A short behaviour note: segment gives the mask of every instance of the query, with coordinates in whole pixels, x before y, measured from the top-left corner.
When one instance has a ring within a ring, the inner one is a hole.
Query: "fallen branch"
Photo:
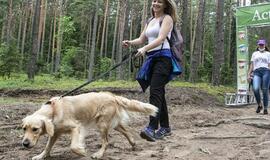
[[[1,126],[0,129],[15,129],[21,127],[19,125],[15,124],[15,125]]]
[[[10,148],[14,146],[18,145],[18,143],[10,143],[1,145],[0,144],[0,148]]]
[[[253,126],[259,128],[266,129],[270,129],[270,123],[264,123],[260,122],[262,123],[247,122],[243,122],[243,124]]]
[[[261,117],[242,117],[238,118],[232,119],[234,121],[247,120],[261,120],[270,121],[270,119],[269,118]]]
[[[192,139],[199,139],[203,140],[206,139],[204,140],[213,139],[240,139],[244,138],[242,139],[251,138],[257,138],[257,136],[247,135],[249,136],[228,136],[224,137],[210,136],[199,136],[191,138]]]
[[[222,119],[224,120],[221,120],[215,123],[203,123],[205,122],[201,123],[195,124],[195,126],[202,127],[215,127],[221,124],[227,124],[233,121],[229,119],[230,120],[226,119]]]
[[[260,117],[239,117],[241,118],[229,119],[223,119],[214,123],[209,123],[203,122],[195,124],[195,126],[202,127],[216,127],[220,125],[221,124],[228,124],[233,122],[244,121],[248,121],[259,120],[266,121],[270,122],[270,118]],[[253,125],[254,126],[260,128],[270,129],[268,128],[270,128],[270,124],[269,122],[269,126],[266,125],[268,124],[261,125],[257,125],[259,126]],[[240,122],[240,123],[248,125],[252,125],[246,122],[246,123],[244,122]],[[255,124],[257,123],[253,123],[251,124]]]
[[[260,146],[265,145],[269,146],[270,142],[270,141],[267,141],[260,143],[255,146]]]

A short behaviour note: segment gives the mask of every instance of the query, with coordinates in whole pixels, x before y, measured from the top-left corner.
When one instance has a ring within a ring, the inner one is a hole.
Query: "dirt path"
[[[190,88],[169,88],[167,97],[169,108],[171,126],[173,130],[173,135],[165,139],[154,142],[149,142],[145,141],[139,137],[139,133],[148,121],[148,117],[144,117],[134,120],[131,124],[132,130],[137,143],[137,149],[133,151],[124,137],[116,132],[112,131],[109,138],[110,144],[103,159],[108,160],[121,160],[119,159],[140,160],[146,159],[153,160],[160,160],[162,159],[171,160],[175,159],[182,160],[270,160],[270,116],[260,115],[255,114],[255,106],[249,106],[234,108],[229,108],[220,103],[213,97],[201,91]],[[23,92],[19,94],[1,91],[1,96],[13,96],[15,101],[20,98],[30,98],[25,103],[13,105],[0,105],[0,160],[6,160],[17,159],[21,160],[30,159],[35,155],[39,154],[45,146],[47,137],[41,138],[37,146],[29,151],[21,146],[22,135],[22,131],[20,127],[21,119],[27,115],[32,113],[40,107],[40,97],[48,100],[53,93],[45,92],[41,94],[31,94],[31,92]],[[63,136],[56,144],[52,151],[50,160],[69,160],[78,159],[83,160],[90,159],[91,154],[98,150],[100,146],[99,135],[94,129],[89,130],[89,135],[86,139],[87,151],[87,157],[80,157],[72,153],[69,148],[70,141],[68,136]],[[139,92],[139,90],[109,90],[119,95],[147,102],[148,97],[148,93],[144,94]],[[37,103],[33,103],[33,99],[35,99]]]

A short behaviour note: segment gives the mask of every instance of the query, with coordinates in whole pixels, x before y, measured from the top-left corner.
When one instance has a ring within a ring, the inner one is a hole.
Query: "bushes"
[[[73,77],[84,78],[85,74],[86,64],[86,55],[83,49],[79,47],[71,47],[67,49],[63,56],[63,58],[61,64],[60,73],[66,76]]]
[[[94,70],[94,74],[97,76],[108,71],[110,69],[111,65],[111,59],[106,57],[102,58],[101,57],[97,57],[97,61]],[[102,79],[108,79],[109,77],[109,75],[105,75],[107,76]]]
[[[16,73],[20,72],[19,68],[20,66],[19,64],[21,59],[21,55],[19,53],[15,44],[13,43],[12,43],[9,45],[5,44],[7,43],[2,43],[0,46],[0,76],[10,78],[11,74],[12,73]]]

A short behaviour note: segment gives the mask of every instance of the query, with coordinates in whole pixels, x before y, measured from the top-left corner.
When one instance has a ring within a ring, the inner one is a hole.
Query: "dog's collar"
[[[53,121],[56,114],[56,111],[55,106],[52,106],[52,100],[50,100],[46,102],[45,105],[50,105],[52,109],[52,119]],[[59,100],[63,97],[61,96],[60,98],[59,96]]]
[[[52,106],[52,101],[48,101],[45,103],[45,105],[49,105],[51,107],[52,111],[52,116],[51,114],[52,118],[51,116],[53,122],[55,115],[56,110],[55,112],[55,107]]]
[[[51,101],[48,101],[44,104],[46,105],[51,104]]]

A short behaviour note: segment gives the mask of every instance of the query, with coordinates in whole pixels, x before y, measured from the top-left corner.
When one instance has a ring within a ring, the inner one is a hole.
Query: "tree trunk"
[[[123,51],[122,48],[122,44],[124,32],[125,20],[127,4],[127,0],[121,0],[120,14],[119,19],[119,33],[118,46],[118,50],[117,54],[118,53],[116,57],[117,59],[117,63],[120,63],[122,58],[123,53],[121,52]],[[123,65],[121,65],[121,66],[117,68],[117,79],[123,79],[124,74],[122,73],[125,73],[121,71],[123,71]]]
[[[204,26],[203,22],[204,14],[205,0],[200,0],[199,9],[198,11],[196,33],[194,46],[194,51],[192,55],[191,56],[191,64],[189,81],[192,82],[197,82],[198,80],[198,70],[201,59],[200,60],[201,51],[203,43],[202,44],[203,38],[203,33],[204,29],[203,26]]]
[[[101,42],[100,38],[101,36],[101,32],[102,20],[104,19],[99,18],[99,17],[98,15],[98,20],[97,25],[98,23],[97,32],[96,43],[97,49],[100,45],[100,40]]]
[[[7,20],[6,35],[5,41],[8,45],[10,43],[11,37],[12,36],[11,33],[11,25],[13,18],[13,0],[8,0],[8,15]]]
[[[29,62],[28,69],[28,79],[33,81],[34,79],[36,68],[37,55],[39,50],[38,35],[39,31],[39,27],[40,11],[41,0],[36,0],[35,12],[33,22],[32,43],[32,51]]]
[[[34,9],[35,11],[34,6],[35,8],[34,4],[36,4],[33,2],[37,0],[29,0],[31,1],[30,4],[30,8],[29,6],[30,9],[29,14],[30,12],[29,17],[29,23],[28,27],[29,27],[27,31],[28,32],[27,39],[32,39],[33,28],[34,14],[35,13]]]
[[[50,24],[49,39],[48,50],[47,57],[47,61],[46,59],[47,65],[48,65],[50,61],[51,57],[51,52],[52,44],[53,28],[54,20],[52,17],[50,20]]]
[[[43,11],[44,13],[44,7],[43,6],[44,0],[41,0],[40,16],[39,23],[39,30],[38,37],[38,41],[40,44],[39,45],[39,49],[37,57],[38,60],[40,57],[40,47],[42,34],[43,28],[42,30],[43,27],[44,15]]]
[[[147,20],[147,16],[148,12],[147,14],[148,8],[148,0],[144,0],[143,11],[141,25],[141,32],[142,32],[145,26],[146,20]]]
[[[54,73],[55,71],[55,42],[56,28],[57,12],[56,10],[57,6],[56,1],[54,4],[54,20],[53,29],[52,42],[52,46],[51,44],[52,48],[52,52],[51,63],[51,73]]]
[[[42,33],[41,44],[40,51],[40,55],[43,61],[44,57],[43,59],[44,55],[44,45],[45,37],[46,25],[46,21],[47,5],[47,0],[42,0],[43,4],[42,2],[42,9],[43,7],[42,11],[43,9],[42,15],[43,19],[42,26]]]
[[[17,49],[21,48],[20,47],[21,36],[22,28],[22,22],[23,20],[24,8],[25,7],[22,2],[19,12],[19,24],[18,28],[17,43]]]
[[[94,61],[95,57],[96,41],[97,29],[98,17],[99,1],[101,0],[96,0],[95,8],[96,8],[94,19],[93,28],[92,40],[91,49],[89,62],[88,75],[88,80],[92,80],[93,79]]]
[[[27,30],[29,19],[30,11],[28,1],[27,2],[24,16],[23,20],[24,18],[23,23],[24,21],[23,28],[22,38],[21,47],[21,56],[22,58],[20,62],[20,66],[22,67],[23,63],[24,54],[26,38],[27,34]]]
[[[62,19],[64,15],[64,11],[63,11],[65,7],[65,1],[63,4],[63,0],[59,0],[59,12],[58,27],[57,40],[57,44],[56,49],[57,49],[55,61],[55,72],[59,72],[60,66],[61,51],[62,45],[63,32],[63,28]]]
[[[130,40],[133,39],[133,28],[134,14],[134,8],[132,8],[130,14],[130,23],[129,38]],[[133,70],[132,66],[133,68],[131,61],[131,56],[132,56],[130,53],[128,68],[129,70],[128,75],[128,79],[129,79],[133,78],[131,76],[131,70]],[[129,53],[133,52],[132,51],[131,47],[130,49],[129,47]]]
[[[105,6],[105,10],[103,22],[103,27],[102,31],[101,44],[100,51],[100,55],[102,58],[105,54],[104,53],[104,43],[105,39],[104,41],[106,29],[107,24],[106,26],[108,14],[109,2],[109,0],[106,0]]]
[[[212,78],[212,84],[215,85],[219,85],[221,80],[221,67],[223,66],[224,62],[224,31],[223,27],[224,27],[223,23],[224,5],[224,0],[219,0],[217,1],[216,16],[216,26],[214,40],[215,38],[214,51],[213,59]]]
[[[105,40],[105,50],[104,48],[105,57],[108,57],[108,42],[109,28],[109,19],[108,17],[106,27]]]
[[[226,10],[226,26],[225,31],[226,33],[224,34],[225,38],[224,36],[226,46],[225,51],[225,64],[227,64],[230,69],[231,47],[231,36],[232,32],[231,28],[232,22],[232,12],[231,8],[232,4],[231,0],[229,0],[227,1]]]
[[[1,33],[1,43],[5,41],[5,29],[6,31],[5,26],[3,23]],[[2,20],[5,21],[5,18]]]
[[[190,20],[189,16],[190,17],[188,4],[188,0],[183,0],[183,3],[182,8],[183,6],[182,13],[182,18],[181,18],[182,20],[181,31],[183,38],[183,50],[184,50],[183,54],[187,54],[187,51],[190,50],[189,47],[189,35],[187,34],[189,31],[189,27],[191,27],[187,24],[190,24]],[[187,56],[183,55],[183,61],[182,65],[183,69],[186,65],[185,62],[186,64],[186,57]],[[182,74],[183,79],[185,79],[185,74]]]
[[[114,65],[115,63],[115,51],[116,41],[118,30],[117,31],[118,27],[119,14],[120,6],[120,0],[118,0],[116,17],[114,29],[114,33],[113,42],[112,50],[111,53],[112,51],[111,61],[112,63],[110,64]],[[110,72],[110,77],[112,77],[112,72]]]
[[[89,21],[88,33],[89,32],[88,36],[87,40],[88,38],[87,46],[87,50],[86,50],[88,54],[87,55],[85,61],[85,72],[86,70],[88,74],[88,70],[87,68],[89,67],[90,57],[91,41],[93,39],[91,38],[93,33],[92,31],[93,27],[92,20],[93,22],[93,18],[91,15],[88,21]],[[86,78],[88,75],[85,75]],[[89,14],[91,14],[90,12]]]

